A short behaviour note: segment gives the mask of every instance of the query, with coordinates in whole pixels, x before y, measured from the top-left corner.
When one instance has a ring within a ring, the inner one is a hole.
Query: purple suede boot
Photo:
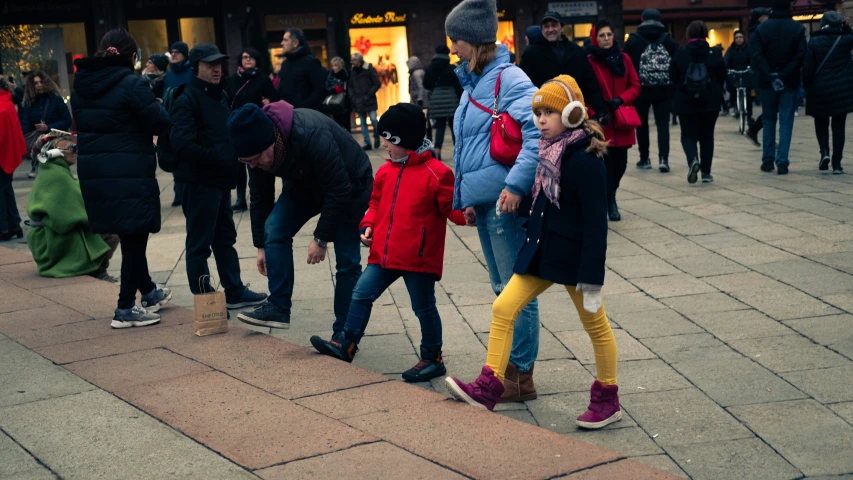
[[[600,381],[596,380],[591,387],[591,400],[587,411],[576,419],[577,425],[583,428],[590,429],[598,429],[622,419],[622,413],[619,404],[618,389],[618,385],[603,385]]]
[[[492,411],[499,400],[504,391],[504,386],[494,374],[493,370],[489,366],[484,366],[479,377],[473,383],[467,384],[454,377],[447,377],[445,381],[448,391],[455,399],[465,402],[473,406],[486,409]]]

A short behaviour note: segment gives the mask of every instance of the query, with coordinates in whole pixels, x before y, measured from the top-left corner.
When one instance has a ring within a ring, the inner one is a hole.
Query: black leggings
[[[144,295],[149,293],[156,287],[149,274],[146,253],[149,233],[137,234],[119,235],[122,254],[121,275],[121,281],[118,305],[118,309],[129,309],[134,305],[137,291]]]
[[[620,184],[622,178],[626,170],[627,164],[628,148],[624,147],[609,147],[604,158],[607,174],[607,190],[609,195],[614,195]]]
[[[830,121],[831,118],[832,142],[831,159],[834,164],[840,162],[842,158],[845,141],[845,127],[847,114],[824,117],[815,116],[814,121],[815,129],[817,138],[821,152],[830,152],[830,146],[829,139]]]
[[[700,112],[680,115],[680,121],[682,130],[681,135],[681,140],[684,151],[687,158],[688,165],[698,157],[701,163],[701,172],[704,174],[710,174],[714,150],[714,131],[716,122],[719,114],[715,111],[713,112]]]

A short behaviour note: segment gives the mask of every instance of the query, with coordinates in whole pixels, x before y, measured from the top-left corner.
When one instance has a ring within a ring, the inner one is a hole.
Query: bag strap
[[[235,103],[237,97],[242,90],[253,80],[250,78],[236,91],[230,105],[232,110],[234,109],[234,101]]]
[[[478,102],[469,94],[469,101],[479,108],[487,113],[491,114],[493,118],[497,117],[498,113],[498,102],[500,90],[501,82],[501,78],[504,71],[510,66],[502,67],[495,84],[494,100],[493,108],[489,109]]]
[[[840,41],[842,36],[840,34],[833,44],[829,51],[820,64],[815,72],[815,77],[816,77],[831,55]]]

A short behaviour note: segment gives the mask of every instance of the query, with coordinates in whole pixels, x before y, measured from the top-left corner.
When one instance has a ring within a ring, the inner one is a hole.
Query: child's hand
[[[476,215],[475,211],[473,207],[467,207],[464,211],[464,215],[468,226],[475,226],[476,224]]]
[[[370,247],[371,247],[372,243],[373,243],[372,234],[372,228],[367,226],[364,232],[360,237],[361,241],[365,246]]]

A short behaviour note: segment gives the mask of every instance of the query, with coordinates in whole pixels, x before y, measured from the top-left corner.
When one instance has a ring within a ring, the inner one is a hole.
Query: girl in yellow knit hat
[[[601,290],[604,281],[607,235],[606,169],[602,158],[607,146],[600,125],[588,119],[582,92],[573,77],[562,75],[545,83],[534,96],[532,104],[537,126],[541,132],[539,160],[531,197],[526,197],[519,208],[519,215],[529,216],[526,241],[518,256],[513,275],[493,306],[486,365],[474,383],[466,384],[454,377],[446,378],[447,389],[455,398],[481,408],[492,410],[504,391],[504,376],[509,359],[515,319],[526,305],[556,283],[565,286],[576,308],[582,323],[592,342],[598,375],[591,388],[591,400],[587,411],[577,418],[577,425],[596,430],[621,419],[616,378],[617,358],[616,342],[601,300]]]

